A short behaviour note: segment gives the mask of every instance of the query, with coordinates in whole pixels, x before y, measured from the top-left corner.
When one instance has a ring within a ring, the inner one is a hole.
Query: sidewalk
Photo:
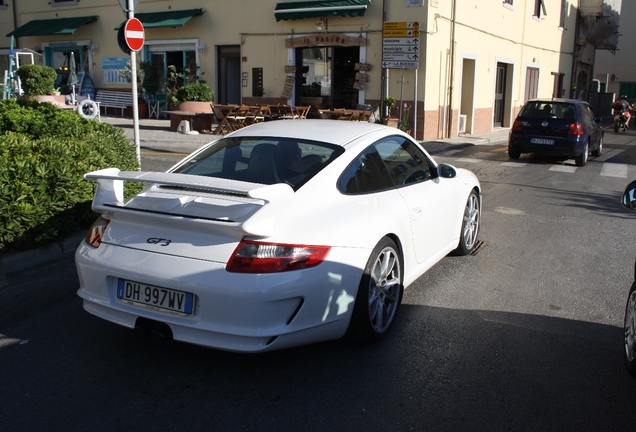
[[[174,147],[174,143],[178,141],[180,149],[185,147],[188,151],[193,151],[217,138],[217,136],[205,133],[194,135],[183,134],[169,130],[169,119],[140,119],[139,126],[139,133],[140,147],[159,150],[169,150]],[[488,133],[476,135],[463,134],[457,137],[425,141],[421,143],[429,153],[440,153],[450,146],[459,145],[491,145],[507,141],[509,128],[498,128]],[[131,141],[134,139],[132,118],[106,116],[102,116],[100,121],[122,128],[125,134]]]
[[[0,258],[0,288],[6,285],[6,273],[16,272],[65,258],[72,257],[77,247],[86,234],[82,232],[73,235],[62,241],[57,242],[45,248],[39,248],[8,255]],[[172,150],[178,141],[178,147],[181,151],[185,149],[190,153],[218,137],[209,134],[189,135],[169,130],[169,119],[141,119],[139,125],[139,132],[140,146],[145,149],[162,150]],[[425,149],[433,155],[445,152],[454,146],[479,145],[491,145],[507,141],[508,129],[502,128],[489,133],[481,135],[463,135],[458,137],[421,142]],[[102,116],[100,121],[122,128],[126,136],[133,142],[133,118]]]

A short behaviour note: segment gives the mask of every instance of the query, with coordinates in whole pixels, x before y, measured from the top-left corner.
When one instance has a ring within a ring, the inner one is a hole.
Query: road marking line
[[[570,173],[574,173],[576,171],[577,167],[572,166],[560,165],[554,165],[548,170],[553,171]]]
[[[504,162],[499,165],[501,165],[511,167],[522,167],[527,165],[526,163],[510,162]]]
[[[598,161],[603,162],[615,156],[624,151],[624,149],[613,149],[611,150],[603,153],[600,157],[594,158],[595,161]]]
[[[622,178],[627,178],[627,164],[608,163],[604,163],[600,175],[603,176]]]
[[[509,149],[508,148],[506,145],[505,147],[503,147],[491,150],[491,152],[505,152]]]
[[[482,161],[483,160],[478,159],[466,158],[460,158],[455,160],[458,162],[473,163],[478,163]]]

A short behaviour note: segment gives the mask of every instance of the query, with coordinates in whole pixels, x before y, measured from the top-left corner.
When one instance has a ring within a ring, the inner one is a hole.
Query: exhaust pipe
[[[144,338],[150,337],[154,341],[158,343],[168,342],[172,340],[172,332],[170,327],[166,324],[161,322],[155,321],[139,317],[136,322],[134,329],[135,334],[139,337]]]

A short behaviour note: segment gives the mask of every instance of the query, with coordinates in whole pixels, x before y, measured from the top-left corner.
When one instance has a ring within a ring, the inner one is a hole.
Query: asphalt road
[[[481,239],[484,245],[474,256],[445,258],[406,290],[398,321],[391,334],[380,343],[368,346],[335,341],[260,355],[238,355],[179,343],[159,344],[135,337],[132,331],[97,319],[82,310],[73,260],[66,260],[26,272],[7,274],[7,285],[0,289],[0,429],[9,431],[128,430],[300,431],[517,430],[633,431],[636,423],[636,382],[622,367],[622,312],[634,269],[636,214],[620,208],[619,196],[627,182],[636,177],[636,134],[606,135],[605,155],[577,169],[572,161],[526,156],[510,165],[503,145],[470,146],[435,155],[437,160],[473,170],[480,177],[484,191]]]

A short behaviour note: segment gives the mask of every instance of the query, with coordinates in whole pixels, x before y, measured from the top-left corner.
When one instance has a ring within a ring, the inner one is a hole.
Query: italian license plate
[[[194,295],[191,293],[148,285],[141,283],[122,279],[118,279],[117,294],[117,298],[130,303],[147,307],[189,315],[193,314]]]
[[[536,144],[553,145],[555,144],[555,140],[551,139],[539,138],[531,138],[530,141],[531,144]]]

